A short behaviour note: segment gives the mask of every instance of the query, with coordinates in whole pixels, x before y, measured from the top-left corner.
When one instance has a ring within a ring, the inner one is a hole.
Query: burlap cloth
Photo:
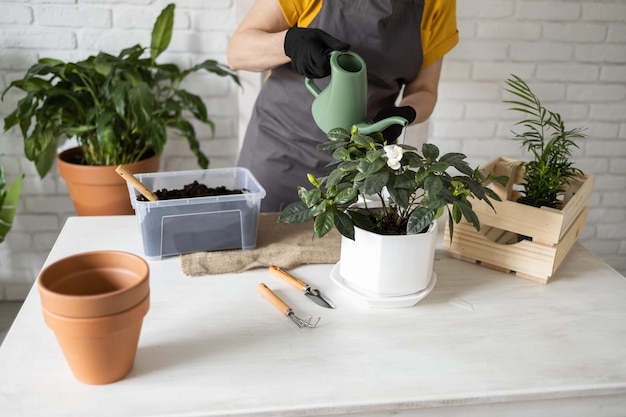
[[[199,252],[180,255],[181,267],[184,274],[190,276],[198,276],[216,274],[237,273],[253,269],[269,267],[275,265],[285,269],[289,269],[304,264],[326,264],[339,262],[341,235],[334,229],[322,238],[312,239],[313,233],[313,221],[298,224],[277,223],[278,213],[262,213],[259,217],[257,244],[256,248],[251,250],[231,250],[208,252]]]

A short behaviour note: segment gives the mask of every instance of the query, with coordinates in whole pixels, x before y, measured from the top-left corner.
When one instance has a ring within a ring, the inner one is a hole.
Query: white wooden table
[[[329,279],[330,265],[301,266],[291,272],[324,290],[339,307],[335,310],[323,309],[263,269],[237,275],[187,277],[182,274],[178,257],[151,262],[151,309],[145,319],[134,368],[124,380],[103,386],[84,385],[73,378],[53,335],[43,322],[36,286],[31,291],[0,349],[0,412],[1,416],[169,416],[327,416],[332,415],[393,416],[622,416],[626,415],[626,279],[580,245],[576,245],[554,278],[547,286],[448,258],[442,243],[436,255],[437,286],[430,295],[413,308],[389,310],[369,309],[348,296]],[[77,252],[104,249],[122,250],[142,254],[139,232],[134,216],[76,217],[68,219],[46,263]],[[299,329],[258,293],[256,285],[264,281],[289,303],[298,314],[323,317],[316,329]]]

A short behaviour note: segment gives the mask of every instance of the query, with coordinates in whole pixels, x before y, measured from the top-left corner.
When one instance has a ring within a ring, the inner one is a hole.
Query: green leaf
[[[187,110],[191,111],[194,116],[199,120],[205,123],[209,123],[206,106],[200,97],[194,94],[188,92],[184,90],[176,90],[175,95],[181,99],[183,105]]]
[[[209,161],[205,154],[201,151],[199,143],[196,136],[195,130],[192,124],[180,116],[178,116],[175,120],[168,122],[168,126],[177,128],[186,139],[190,149],[197,158],[198,165],[204,169],[208,168]],[[164,130],[159,137],[159,142],[157,143],[153,137],[152,146],[162,152],[166,141],[166,133]]]
[[[346,174],[347,173],[339,169],[334,169],[336,170],[331,171],[329,175],[326,178],[326,186],[329,187],[339,184],[345,176]]]
[[[416,188],[415,173],[409,170],[401,173],[401,174],[393,176],[393,181],[391,187],[392,188],[410,190],[412,191]]]
[[[331,209],[332,205],[333,204],[329,204],[329,201],[325,199],[322,199],[319,203],[312,207],[311,206],[312,213],[314,217]]]
[[[422,152],[425,158],[435,161],[439,155],[439,150],[437,146],[433,144],[428,143],[424,143],[422,146]]]
[[[344,172],[348,172],[356,170],[358,167],[359,161],[344,161],[339,164],[337,168],[338,169]]]
[[[54,163],[56,159],[57,151],[57,142],[56,138],[52,138],[46,145],[39,153],[34,161],[36,169],[40,177],[43,178],[50,170]]]
[[[373,139],[366,135],[361,134],[357,134],[352,136],[352,141],[358,145],[365,148],[370,149],[371,149],[375,142],[374,143]]]
[[[418,234],[423,232],[427,229],[434,219],[437,212],[437,210],[430,209],[423,207],[418,207],[409,217],[407,225],[407,234]]]
[[[452,244],[452,241],[454,233],[454,226],[455,222],[453,220],[452,215],[449,211],[448,213],[448,224],[450,236],[450,244]]]
[[[431,172],[444,172],[448,169],[450,165],[446,162],[442,161],[438,161],[433,163],[432,163],[429,168],[430,173]]]
[[[175,4],[168,4],[163,10],[156,21],[152,32],[151,43],[151,48],[150,52],[153,63],[159,55],[168,48],[171,38],[173,29]]]
[[[288,223],[302,223],[310,220],[313,218],[311,210],[301,201],[297,201],[290,204],[282,210],[278,218],[277,222]]]
[[[455,162],[451,165],[460,172],[465,175],[472,176],[474,171],[469,165],[466,161],[453,161]]]
[[[366,159],[370,162],[373,162],[377,160],[382,160],[382,156],[386,154],[385,153],[384,149],[380,148],[379,149],[371,150],[367,151],[366,155]]]
[[[412,190],[408,189],[393,187],[389,187],[388,190],[393,200],[398,207],[407,208],[410,202],[410,198],[412,194]]]
[[[323,151],[333,151],[339,148],[345,147],[345,143],[340,141],[328,141],[330,142],[325,142],[317,145],[317,149]]]
[[[458,223],[460,222],[462,217],[462,213],[461,208],[457,205],[459,204],[453,204],[452,215],[452,221],[453,219],[454,223]]]
[[[438,159],[442,162],[445,162],[452,166],[454,166],[456,162],[462,161],[466,159],[466,155],[461,153],[456,153],[452,152],[454,153],[447,153],[442,156]]]
[[[152,117],[152,112],[154,108],[154,97],[150,88],[146,83],[139,83],[139,84],[128,90],[128,97],[127,95],[129,109],[137,120],[137,124],[136,128],[141,129],[145,123],[149,123]]]
[[[308,190],[303,187],[298,187],[298,195],[302,202],[308,207],[312,207],[318,204],[322,199],[322,193],[320,189],[315,188]]]
[[[332,230],[334,223],[334,213],[329,210],[318,214],[315,218],[314,225],[314,236],[319,238],[323,236]]]
[[[386,186],[389,179],[389,170],[382,170],[366,178],[363,184],[362,192],[365,194],[378,194]]]
[[[122,117],[124,117],[126,110],[126,96],[128,93],[128,91],[131,87],[127,81],[117,82],[113,87],[110,97],[116,113]]]
[[[405,164],[412,168],[420,168],[425,166],[424,161],[420,155],[416,153],[412,152],[405,152],[403,155],[403,161],[406,161]]]
[[[425,178],[424,184],[424,189],[426,193],[430,196],[434,196],[438,195],[443,188],[443,182],[438,176],[432,175]]]
[[[4,191],[4,176],[2,167],[0,165],[0,175],[1,179],[0,194],[0,243],[4,241],[5,237],[12,227],[14,218],[17,211],[21,190],[23,175],[14,181]]]
[[[337,211],[334,216],[334,224],[340,234],[344,236],[349,239],[354,240],[354,234],[355,234],[353,221],[351,217],[341,211]]]
[[[42,89],[50,88],[52,85],[50,81],[39,78],[31,78],[19,83],[19,88],[26,92],[34,92],[38,91]]]
[[[340,141],[344,142],[350,139],[350,135],[348,131],[342,128],[332,128],[327,134],[327,138],[332,141]]]
[[[351,156],[349,151],[344,147],[343,146],[338,148],[333,152],[333,159],[337,160],[350,161]]]
[[[360,211],[349,211],[349,215],[355,225],[365,230],[370,230],[370,231],[374,229],[374,224],[370,216]]]
[[[373,161],[369,161],[368,159],[361,159],[357,168],[361,172],[367,175],[376,173],[383,169],[388,164],[382,159],[380,158]]]
[[[459,200],[454,203],[454,207],[459,207],[462,213],[464,218],[471,224],[472,224],[477,231],[480,231],[480,224],[479,220],[477,216],[472,209],[471,205],[468,201],[464,200]]]
[[[106,113],[97,119],[96,130],[97,140],[103,153],[104,159],[98,159],[94,161],[88,161],[94,165],[112,165],[120,163],[115,157],[119,150],[117,149],[118,143],[115,131],[111,122],[113,117],[111,113]]]
[[[186,77],[190,73],[198,71],[203,69],[210,73],[220,76],[225,77],[229,77],[237,84],[241,86],[240,80],[236,72],[230,69],[229,67],[214,60],[206,60],[201,63],[196,65],[189,69],[182,72],[181,77],[182,78]]]
[[[356,200],[358,196],[358,190],[355,188],[346,188],[339,192],[335,198],[335,203],[338,204],[348,204],[356,201]]]

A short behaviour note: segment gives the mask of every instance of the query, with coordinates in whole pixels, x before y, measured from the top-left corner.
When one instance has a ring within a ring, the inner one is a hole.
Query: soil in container
[[[224,186],[213,187],[209,187],[196,181],[186,185],[181,189],[164,189],[153,191],[159,200],[164,200],[179,199],[225,195],[242,194],[247,190],[243,189],[229,189]],[[137,198],[138,201],[149,201],[146,197],[140,194]]]

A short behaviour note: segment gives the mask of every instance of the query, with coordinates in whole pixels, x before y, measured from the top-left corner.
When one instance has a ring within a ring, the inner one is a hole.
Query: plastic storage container
[[[265,191],[248,169],[241,168],[216,169],[135,174],[136,178],[151,190],[170,189],[181,189],[186,185],[196,181],[209,187],[223,186],[231,190],[244,189],[244,194],[165,200],[151,202],[136,200],[140,193],[128,184],[131,203],[136,213],[141,231],[144,252],[147,257],[159,257],[201,251],[211,251],[229,249],[253,249],[256,245],[260,204],[265,195]]]

